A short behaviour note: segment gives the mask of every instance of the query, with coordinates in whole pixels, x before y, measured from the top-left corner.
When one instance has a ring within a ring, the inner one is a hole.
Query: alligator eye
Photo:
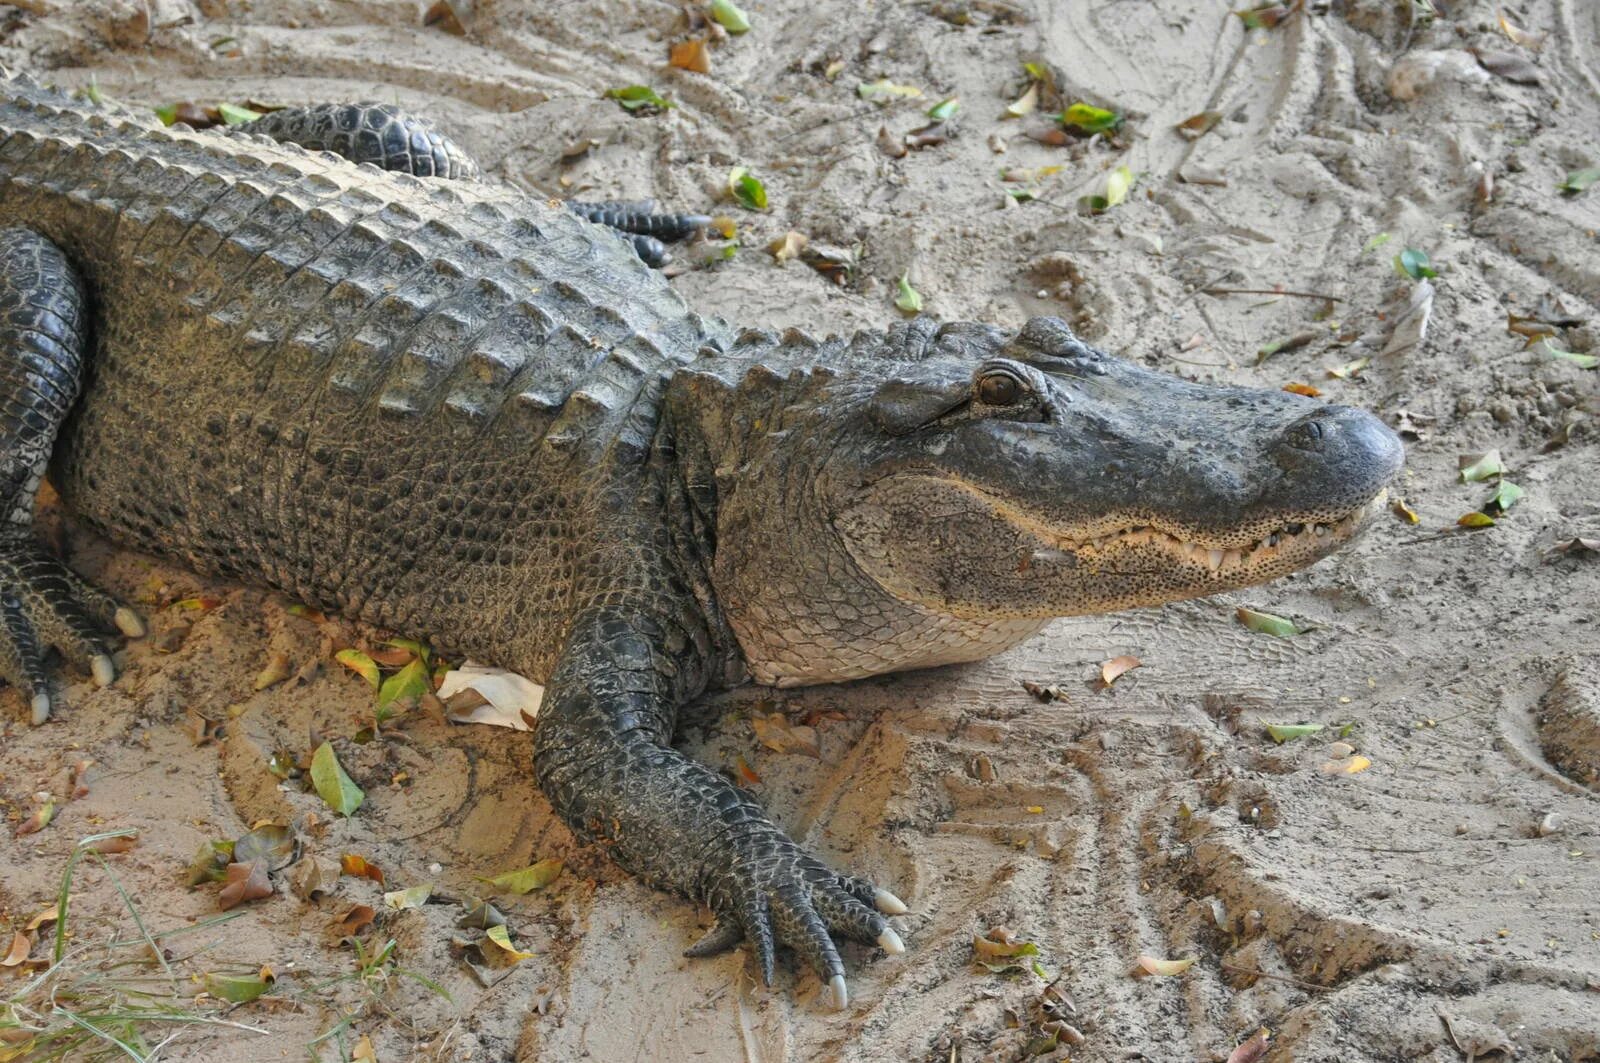
[[[1001,407],[1016,405],[1023,397],[1025,386],[1017,377],[1007,372],[995,371],[981,377],[977,385],[977,398],[986,405]]]

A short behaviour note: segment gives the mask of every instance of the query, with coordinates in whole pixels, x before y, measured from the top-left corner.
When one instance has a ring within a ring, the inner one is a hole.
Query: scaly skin
[[[1398,441],[1370,416],[1276,392],[1201,387],[1101,356],[1051,318],[1016,331],[922,320],[838,340],[734,330],[694,314],[621,238],[571,213],[486,182],[399,176],[248,134],[165,130],[129,112],[99,110],[16,79],[0,83],[0,302],[14,309],[0,351],[0,500],[13,529],[0,539],[0,671],[30,692],[44,692],[39,646],[49,643],[105,672],[95,622],[137,632],[136,620],[45,556],[22,532],[43,454],[68,506],[116,540],[524,672],[548,687],[534,740],[537,781],[562,819],[645,880],[706,902],[720,918],[695,955],[748,939],[769,982],[777,945],[791,946],[846,1000],[836,936],[901,948],[885,917],[905,910],[894,896],[805,854],[740,788],[670,748],[678,709],[707,690],[754,678],[779,685],[825,682],[986,656],[1026,638],[1052,616],[1148,604],[1254,583],[1312,562],[1346,538],[1400,463]],[[383,157],[432,174],[463,163],[445,141],[397,137]],[[299,140],[351,110],[308,108],[259,127]],[[357,107],[351,123],[421,130],[409,116]],[[672,224],[623,212],[619,219],[647,232]],[[323,143],[358,157],[361,137]]]

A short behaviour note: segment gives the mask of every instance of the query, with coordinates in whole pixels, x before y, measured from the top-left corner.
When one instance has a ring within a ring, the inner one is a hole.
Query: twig
[[[1202,293],[1210,295],[1257,295],[1297,297],[1314,299],[1336,303],[1345,301],[1340,298],[1322,293],[1269,289],[1221,288],[1205,288]]]
[[[1255,969],[1232,964],[1225,962],[1220,962],[1220,966],[1224,969],[1261,978],[1293,985],[1309,990],[1321,992],[1329,991],[1330,987],[1304,981],[1290,977],[1272,974]]]

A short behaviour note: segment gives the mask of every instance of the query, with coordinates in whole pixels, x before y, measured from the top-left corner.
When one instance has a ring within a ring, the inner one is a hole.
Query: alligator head
[[[1116,359],[1083,345],[1059,319],[1037,317],[1012,334],[976,325],[948,325],[924,337],[913,362],[889,340],[878,358],[848,358],[797,393],[791,377],[778,408],[748,422],[737,466],[723,459],[719,483],[716,589],[758,677],[775,682],[813,682],[984,656],[1027,636],[1048,618],[1152,605],[1261,583],[1313,563],[1355,535],[1399,470],[1404,453],[1397,437],[1369,413],[1275,390],[1200,385]]]

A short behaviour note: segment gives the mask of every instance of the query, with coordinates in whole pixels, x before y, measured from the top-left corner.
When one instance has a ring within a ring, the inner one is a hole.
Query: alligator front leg
[[[89,320],[82,283],[61,250],[34,231],[14,228],[0,230],[0,676],[19,688],[30,701],[33,723],[42,723],[50,715],[51,705],[42,650],[52,644],[104,686],[114,679],[114,668],[102,635],[117,627],[130,636],[144,633],[139,617],[77,576],[35,541],[32,529],[34,499],[44,475],[56,434],[79,393]]]
[[[907,910],[896,897],[857,877],[836,873],[797,845],[768,818],[756,802],[717,773],[669,748],[669,741],[683,674],[657,624],[632,621],[623,610],[613,607],[588,613],[579,620],[550,681],[535,735],[535,765],[539,784],[559,815],[582,839],[600,841],[620,865],[652,883],[705,902],[719,918],[717,926],[685,954],[708,955],[749,939],[767,983],[772,983],[775,945],[791,946],[819,973],[839,1008],[848,1002],[843,965],[833,939],[836,934],[899,953],[904,945],[883,916]]]
[[[429,120],[392,105],[377,103],[342,103],[280,109],[232,129],[265,135],[280,142],[295,143],[307,149],[329,151],[355,163],[370,163],[382,169],[424,177],[473,180],[481,176],[480,166],[469,154]],[[662,265],[670,258],[664,244],[686,239],[711,221],[704,215],[660,213],[628,203],[571,201],[568,206],[585,219],[612,229],[633,245],[641,260],[654,268]]]

